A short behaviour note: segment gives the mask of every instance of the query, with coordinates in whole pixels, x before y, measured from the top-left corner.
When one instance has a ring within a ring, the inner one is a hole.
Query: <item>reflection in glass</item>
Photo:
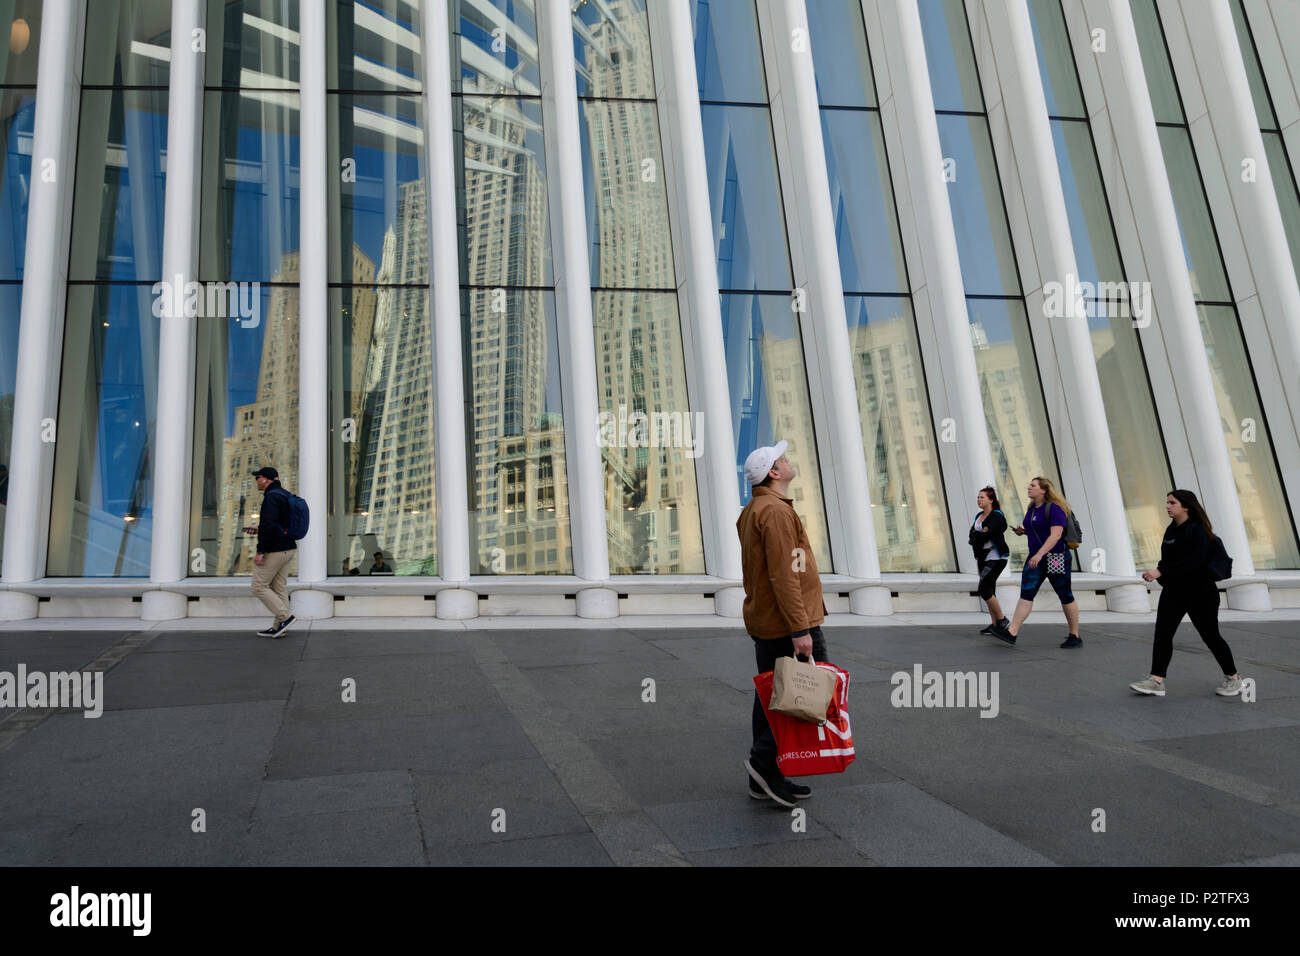
[[[1263,129],[1278,129],[1278,123],[1269,98],[1264,74],[1250,33],[1242,0],[1229,0],[1228,5],[1231,11],[1238,42],[1249,83],[1258,123]]]
[[[251,473],[264,465],[277,468],[283,488],[298,492],[299,262],[297,252],[286,256],[272,279],[277,285],[260,285],[259,320],[256,325],[234,318],[201,317],[197,323],[195,433],[190,531],[190,549],[202,549],[202,571],[191,565],[192,575],[249,576],[257,538],[243,533],[242,528],[257,525],[263,497]],[[288,573],[296,573],[296,556]]]
[[[1172,67],[1166,47],[1155,0],[1130,0],[1130,7],[1136,31],[1143,68],[1156,123],[1183,124],[1185,120]]]
[[[695,55],[700,100],[740,103],[767,103],[767,97],[754,0],[691,0],[692,18],[694,25]]]
[[[1086,122],[1052,120],[1051,125],[1078,272],[1077,280],[1090,283],[1096,288],[1097,282],[1121,282],[1124,277],[1109,217],[1109,210],[1089,128]]]
[[[47,575],[54,576],[148,576],[152,517],[152,448],[156,415],[159,320],[152,315],[152,295],[149,284],[79,285],[69,286],[63,345],[54,476],[52,481]]]
[[[654,77],[651,59],[649,25],[644,0],[615,0],[608,2],[575,4],[573,15],[577,89],[579,97],[607,97],[653,99],[655,95]]]
[[[200,224],[200,278],[209,281],[266,281],[282,270],[285,258],[299,249],[298,126],[299,94],[229,91],[204,94],[203,181]]]
[[[963,0],[917,0],[935,109],[943,111],[985,112]]]
[[[676,293],[597,292],[592,293],[600,416],[601,445],[611,573],[701,573],[705,572],[694,463],[703,450],[701,416],[690,413]]]
[[[338,422],[330,443],[331,497],[329,573],[345,574],[344,566],[366,570],[379,550],[396,574],[437,574],[434,464],[432,328],[427,287],[361,286],[331,290],[331,422]],[[403,258],[421,251],[401,238],[386,244],[380,274],[400,269]],[[354,267],[358,284],[375,275],[375,266],[354,246]],[[409,189],[423,194],[423,182],[410,184]]]
[[[380,263],[388,243],[395,241],[410,253],[391,261],[397,271],[382,272],[371,280],[383,284],[424,283],[428,281],[427,231],[428,219],[424,187],[424,138],[421,115],[422,96],[329,94],[330,106],[338,119],[329,130],[329,169],[341,169],[345,158],[353,161],[349,176],[340,179],[336,225],[330,232],[330,281],[336,283],[365,282],[351,272],[354,244],[371,262]]]
[[[489,286],[550,286],[553,282],[547,207],[546,169],[540,103],[535,101],[462,96],[461,125],[455,131],[463,161],[458,167],[462,188],[460,235],[462,284]]]
[[[1197,301],[1222,302],[1232,301],[1226,273],[1220,258],[1211,214],[1203,189],[1189,132],[1186,128],[1161,126],[1158,131],[1181,234],[1193,292]]]
[[[701,105],[720,290],[783,290],[792,287],[789,257],[775,152],[768,111],[765,107]]]
[[[1060,0],[1031,0],[1028,5],[1031,23],[1035,37],[1039,69],[1049,117],[1087,118],[1075,67],[1068,29],[1061,11]]]
[[[921,355],[909,298],[846,296],[846,311],[859,410],[870,485],[869,494],[881,571],[890,572],[953,572],[957,570],[930,407],[921,364]]]
[[[908,286],[879,117],[874,111],[822,110],[821,117],[828,175],[843,287],[848,292],[906,293]]]
[[[528,0],[454,0],[449,4],[452,81],[454,90],[470,94],[475,93],[537,96],[541,94],[537,33],[533,3]]]
[[[788,491],[808,534],[820,571],[831,570],[829,543],[801,335],[787,295],[722,294],[721,307],[736,459],[736,472],[742,506],[751,498],[751,489],[742,469],[751,450],[783,439],[788,441],[787,455],[797,474]]]
[[[421,0],[333,0],[328,9],[327,35],[330,41],[326,83],[330,90],[417,92],[421,90],[422,67],[420,49],[419,24]]]
[[[86,3],[85,56],[82,80],[85,86],[147,86],[167,88],[169,79],[171,32],[171,0],[118,0],[107,2]]]
[[[42,0],[9,0],[0,4],[1,22],[7,27],[7,43],[0,43],[0,84],[11,86],[35,86],[37,82],[37,73],[42,17]]]
[[[815,78],[820,104],[824,106],[859,107],[872,107],[876,106],[866,34],[859,0],[817,0],[807,4],[808,27],[815,67]]]
[[[206,23],[206,86],[228,89],[237,88],[260,89],[298,89],[300,73],[299,3],[282,0],[208,0]]]
[[[1060,472],[1056,462],[1024,304],[1020,299],[967,299],[972,341],[996,478],[995,485],[1010,527],[1022,522],[1029,480],[1037,475],[1058,476]]]
[[[476,574],[573,573],[557,332],[553,292],[537,290],[463,289],[462,294],[463,336],[467,352],[466,399],[470,513],[471,567]]]
[[[163,238],[168,94],[165,90],[85,90],[82,97],[69,277],[75,280],[153,281],[162,278],[162,242]]]
[[[965,291],[967,295],[1019,295],[1021,290],[987,122],[983,116],[937,115],[942,155],[953,160],[955,179],[949,183],[949,193]]]
[[[19,324],[21,311],[22,285],[15,283],[0,283],[0,560],[3,556],[3,540],[5,516],[7,510],[8,482],[13,418]]]
[[[1270,171],[1272,175],[1295,272],[1300,278],[1300,191],[1288,160],[1281,134],[1276,132],[1262,132]]]
[[[2,141],[0,155],[0,281],[22,279],[25,253],[28,200],[30,195],[32,138],[34,129],[35,105],[34,90],[0,90],[0,137]]]
[[[1268,431],[1234,307],[1197,305],[1198,315],[1214,382],[1215,394],[1253,560],[1259,570],[1300,567],[1300,554],[1270,435]],[[1213,523],[1215,514],[1213,501],[1204,503]]]
[[[581,140],[592,285],[597,287],[670,289],[675,287],[666,191],[662,175],[645,176],[643,171],[663,169],[655,103],[607,101],[582,101]]]

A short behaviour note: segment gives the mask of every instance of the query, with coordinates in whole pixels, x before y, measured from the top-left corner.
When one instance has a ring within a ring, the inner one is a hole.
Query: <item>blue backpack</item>
[[[288,500],[289,506],[289,521],[285,531],[288,537],[296,541],[303,539],[308,532],[310,520],[308,503],[302,498],[295,495],[282,488],[277,489],[284,494]]]

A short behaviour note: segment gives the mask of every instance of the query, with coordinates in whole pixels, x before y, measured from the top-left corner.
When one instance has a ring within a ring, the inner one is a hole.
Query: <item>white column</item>
[[[609,578],[603,468],[598,441],[597,387],[580,136],[570,5],[564,1],[536,4],[541,66],[543,111],[557,319],[560,355],[574,570],[579,578],[605,583]],[[613,617],[618,615],[617,591],[595,586],[578,591],[577,610],[581,617]]]
[[[1113,143],[1134,220],[1141,225],[1136,234],[1152,286],[1155,321],[1140,332],[1149,364],[1160,360],[1162,348],[1177,395],[1156,394],[1168,428],[1173,415],[1180,414],[1190,451],[1190,476],[1175,470],[1175,483],[1198,491],[1202,500],[1214,502],[1214,525],[1234,560],[1234,579],[1255,574],[1227,450],[1222,434],[1214,384],[1201,333],[1175,209],[1141,59],[1134,23],[1127,0],[1084,0],[1088,28],[1105,30],[1106,51],[1093,53],[1103,89],[1110,125],[1098,143]],[[1229,589],[1231,606],[1255,608],[1268,605],[1266,584],[1254,583]]]
[[[1228,0],[1203,0],[1194,11],[1162,6],[1173,58],[1223,255],[1264,412],[1271,426],[1271,436],[1288,499],[1300,504],[1300,446],[1295,426],[1300,420],[1300,292],[1275,187],[1293,190],[1289,171],[1270,168]],[[1171,28],[1192,13],[1184,31]],[[1185,47],[1190,56],[1177,55]]]
[[[327,34],[325,4],[307,2],[300,6],[300,155],[299,394],[299,488],[294,491],[317,509],[308,533],[298,544],[298,582],[305,584],[323,583],[327,575],[327,527],[326,514],[329,446],[328,397],[328,297],[327,280],[328,244],[327,132],[326,59]],[[326,591],[300,590],[291,595],[294,613],[308,619],[327,618],[333,616],[333,596]]]
[[[43,6],[21,310],[6,513],[3,580],[6,584],[31,582],[43,576],[46,559],[55,443],[44,440],[57,419],[61,352],[65,318],[69,240],[75,177],[75,153],[80,101],[85,4],[71,0],[47,0]],[[0,619],[19,620],[37,617],[38,597],[6,590],[0,593]]]
[[[881,101],[881,110],[895,117],[904,152],[900,162],[895,156],[895,170],[905,182],[917,240],[917,254],[908,258],[922,354],[927,356],[927,379],[940,438],[938,448],[944,471],[950,517],[955,532],[959,567],[965,573],[976,572],[975,558],[965,543],[976,490],[994,483],[995,475],[971,338],[957,243],[950,207],[919,14],[914,0],[876,0],[876,9],[867,11],[879,24],[884,43],[873,48],[873,55],[885,56],[893,95]]]
[[[172,585],[187,577],[191,482],[186,480],[193,458],[191,445],[194,395],[195,323],[203,320],[171,314],[175,296],[167,298],[160,322],[158,376],[158,409],[155,428],[153,512],[155,516],[151,545],[151,582]],[[167,163],[161,277],[175,289],[197,279],[198,254],[197,199],[201,175],[202,103],[205,53],[193,51],[193,31],[204,28],[205,12],[202,0],[173,0],[168,103]],[[143,593],[141,615],[143,620],[169,620],[187,616],[187,597],[181,593],[153,590]]]
[[[1300,4],[1292,0],[1245,0],[1247,19],[1256,44],[1278,121],[1287,149],[1292,172],[1296,180],[1300,182]],[[1281,179],[1279,171],[1273,170],[1274,175]]]
[[[425,138],[428,185],[430,299],[433,316],[433,355],[435,366],[435,394],[436,480],[439,575],[445,580],[458,583],[470,580],[467,474],[459,276],[454,144],[452,111],[458,105],[451,95],[448,16],[442,3],[422,3],[420,30],[423,68]],[[478,596],[466,588],[440,590],[435,601],[437,617],[459,619],[477,617]]]
[[[835,570],[853,577],[879,581],[880,569],[869,497],[869,485],[849,339],[814,72],[805,0],[777,0],[761,20],[769,27],[772,56],[768,63],[767,78],[779,160],[784,164],[792,188],[784,195],[796,287],[807,299],[801,326],[808,348],[812,404],[821,447],[822,481],[833,552],[838,557]],[[891,610],[889,590],[878,586],[852,591],[851,606],[857,613],[888,614]]]
[[[1130,577],[1137,574],[1086,313],[1067,296],[1065,317],[1044,316],[1044,283],[1055,282],[1065,289],[1077,288],[1079,275],[1028,9],[1023,0],[984,2],[991,61],[981,64],[986,87],[996,84],[986,95],[991,113],[996,99],[1002,102],[1010,138],[1010,155],[1001,156],[1001,169],[1016,176],[1025,205],[1033,255],[1020,257],[1032,325],[1036,332],[1045,393],[1052,416],[1063,483],[1070,489],[1070,501],[1088,532],[1089,544],[1080,554],[1084,572],[1091,569],[1093,547],[1102,549],[1105,573]],[[1149,604],[1146,586],[1137,583],[1107,589],[1108,607],[1113,610],[1148,611]]]
[[[736,583],[742,580],[741,554],[735,522],[741,509],[734,448],[728,384],[703,135],[694,56],[693,27],[687,2],[648,4],[655,64],[667,190],[672,213],[673,239],[685,358],[689,369],[693,409],[703,417],[702,451],[696,470],[707,570],[713,575]],[[715,612],[724,616],[740,617],[745,592],[738,584],[715,592]]]

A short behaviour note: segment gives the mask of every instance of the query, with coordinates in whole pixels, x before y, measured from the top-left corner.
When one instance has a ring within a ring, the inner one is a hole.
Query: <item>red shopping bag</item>
[[[820,725],[768,710],[772,690],[773,672],[766,672],[753,678],[757,692],[777,744],[777,767],[784,776],[795,777],[843,772],[856,757],[847,705],[848,672],[832,664],[819,662],[817,666],[831,670],[837,675],[836,688],[825,722]]]

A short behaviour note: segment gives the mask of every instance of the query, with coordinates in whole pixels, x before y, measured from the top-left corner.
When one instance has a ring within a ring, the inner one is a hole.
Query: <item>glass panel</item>
[[[164,219],[168,92],[164,90],[89,90],[82,93],[69,277],[74,280],[150,281],[160,279]]]
[[[380,287],[331,289],[331,423],[335,422],[330,446],[331,496],[328,569],[331,575],[368,572],[377,550],[396,575],[437,575],[434,449],[432,328],[427,287]]]
[[[488,289],[462,291],[463,330],[468,351],[469,373],[466,377],[467,453],[471,471],[469,479],[471,566],[475,574],[573,573],[558,343],[552,292],[508,290],[501,296]]]
[[[699,97],[704,101],[767,103],[767,96],[763,73],[763,65],[754,0],[691,0]]]
[[[291,93],[213,92],[205,93],[204,142],[213,146],[204,150],[202,205],[200,275],[205,280],[282,281],[285,269],[296,271],[299,226],[298,151],[299,96]]]
[[[1079,281],[1091,283],[1095,290],[1098,283],[1123,281],[1124,275],[1109,216],[1109,209],[1088,124],[1084,121],[1051,120],[1059,172],[1070,225]]]
[[[1216,397],[1237,491],[1255,566],[1261,570],[1300,568],[1300,556],[1286,498],[1279,475],[1276,457],[1245,350],[1235,309],[1229,306],[1198,306],[1198,314],[1214,381]],[[1211,521],[1215,521],[1213,502],[1205,502]]]
[[[0,43],[0,84],[11,86],[35,86],[37,81],[41,26],[42,0],[8,0],[0,3],[0,23],[9,23],[9,34],[8,43]]]
[[[1030,0],[1028,7],[1035,36],[1039,68],[1049,116],[1058,117],[1087,118],[1078,79],[1067,27],[1059,0]]]
[[[15,283],[0,284],[0,560],[3,555],[3,540],[5,516],[7,509],[8,478],[11,446],[19,325],[21,311],[22,285]]]
[[[1017,295],[1021,293],[1011,239],[986,119],[982,116],[939,115],[936,119],[944,158],[953,160],[953,179],[949,184],[949,194],[965,290],[968,295]]]
[[[644,0],[623,0],[615,5],[603,2],[578,4],[573,12],[574,30],[573,40],[577,74],[577,92],[580,97],[613,97],[654,99],[655,92],[648,19]]]
[[[1173,196],[1194,296],[1197,301],[1226,302],[1233,300],[1219,253],[1211,214],[1203,189],[1189,132],[1184,128],[1161,126],[1158,130],[1169,181]]]
[[[35,103],[35,90],[8,90],[0,92],[0,136],[3,142],[3,150],[0,154],[0,281],[22,279],[25,253],[28,201],[30,192]]]
[[[343,161],[352,160],[351,175],[339,179],[338,216],[330,231],[330,282],[376,281],[381,284],[428,283],[428,218],[425,182],[424,137],[422,126],[422,96],[329,94],[330,107],[338,119],[329,130],[329,169],[341,169]],[[371,280],[357,278],[358,255],[370,261]],[[375,278],[373,265],[380,265]],[[397,253],[389,248],[395,242]]]
[[[581,127],[591,279],[594,287],[674,289],[675,285],[666,191],[662,174],[663,165],[655,103],[582,101],[583,121]]]
[[[702,416],[690,413],[676,293],[594,292],[593,309],[600,415],[600,436],[611,572],[617,574],[644,573],[705,573],[694,463],[702,452]]]
[[[854,375],[870,484],[869,493],[881,570],[888,572],[955,572],[957,568],[950,530],[938,451],[910,299],[903,298],[845,296]]]
[[[827,160],[827,170],[843,287],[846,292],[905,293],[909,291],[879,115],[875,111],[821,110],[821,120]]]
[[[419,32],[420,0],[336,0],[329,8],[327,82],[329,90],[417,92],[421,90],[422,70]]]
[[[1269,98],[1265,79],[1248,26],[1245,12],[1241,0],[1229,0],[1228,5],[1232,13],[1238,41],[1248,80],[1259,124],[1264,129],[1278,130],[1278,123]]]
[[[277,468],[283,488],[298,491],[299,294],[297,284],[275,286],[263,285],[256,291],[260,298],[260,320],[256,325],[210,318],[197,322],[195,449],[190,528],[190,549],[202,548],[202,571],[191,565],[191,575],[249,576],[257,538],[243,533],[243,527],[257,525],[263,497],[250,473],[264,465]],[[283,282],[297,283],[297,257],[286,263]],[[288,574],[296,574],[296,556],[290,563]]]
[[[751,488],[743,472],[744,461],[753,449],[783,439],[788,442],[787,456],[797,474],[788,491],[806,528],[819,570],[829,572],[832,567],[804,356],[799,329],[787,295],[723,294],[720,299],[736,459],[736,472],[742,506],[751,498]]]
[[[1270,168],[1296,275],[1300,278],[1300,192],[1290,166],[1281,133],[1263,132],[1263,138]]]
[[[87,86],[148,86],[166,88],[169,82],[171,6],[170,0],[116,0],[116,2],[91,2],[87,4],[85,33],[86,37],[83,82]]]
[[[551,286],[553,282],[547,200],[546,168],[540,102],[508,99],[494,100],[465,96],[460,99],[462,127],[455,130],[463,160],[458,170],[462,184],[459,213],[465,217],[459,228],[463,284],[490,286]]]
[[[1138,40],[1141,58],[1156,122],[1182,124],[1185,120],[1172,67],[1165,44],[1163,32],[1154,0],[1129,0]]]
[[[156,415],[159,320],[152,313],[153,296],[149,285],[76,285],[69,287],[63,351],[58,418],[60,437],[55,450],[47,573],[51,576],[145,576],[149,575],[153,480],[151,453]]]
[[[962,0],[917,0],[935,109],[983,113],[984,107],[968,25]]]
[[[532,0],[454,0],[449,5],[452,79],[453,89],[467,93],[541,95],[537,31]]]
[[[807,4],[808,24],[815,69],[815,77],[820,103],[824,106],[875,107],[876,103],[867,41],[860,0],[818,0]]]
[[[966,300],[977,368],[996,477],[995,486],[1011,528],[1022,521],[1029,482],[1036,475],[1059,476],[1024,305],[1021,300]]]
[[[792,283],[779,180],[768,110],[764,107],[702,105],[702,116],[720,290],[781,290],[791,288]]]
[[[300,67],[299,3],[286,0],[209,0],[206,21],[207,36],[206,86],[219,88],[280,89],[298,89]]]

